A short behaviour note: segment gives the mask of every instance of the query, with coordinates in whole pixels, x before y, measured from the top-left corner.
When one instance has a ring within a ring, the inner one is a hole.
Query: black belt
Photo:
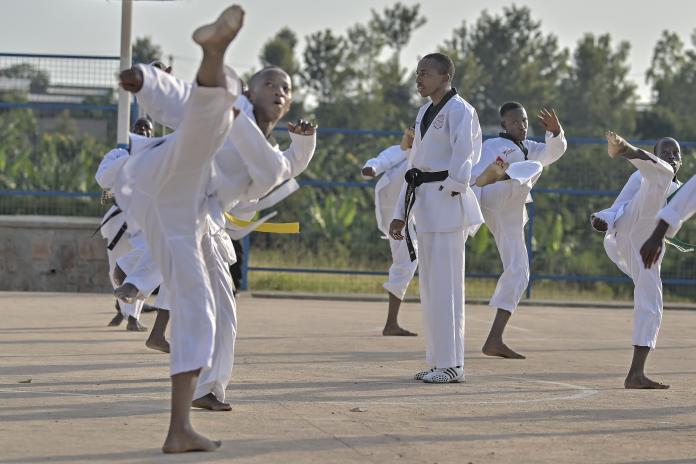
[[[115,210],[98,226],[94,232],[93,231],[92,237],[101,230],[106,223],[107,223],[116,216],[122,213],[122,210],[116,205],[117,206]]]
[[[416,255],[410,234],[408,224],[410,212],[415,202],[415,191],[417,187],[425,183],[428,183],[444,181],[448,176],[448,171],[424,172],[416,168],[412,168],[405,173],[405,180],[407,184],[407,188],[405,198],[405,214],[404,216],[406,224],[406,242],[410,258],[412,262],[416,260]]]
[[[119,230],[107,247],[109,250],[113,250],[116,246],[126,231],[127,229],[127,225],[128,224],[124,223]]]

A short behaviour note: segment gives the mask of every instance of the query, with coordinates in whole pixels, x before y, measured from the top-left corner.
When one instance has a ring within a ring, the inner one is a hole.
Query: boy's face
[[[152,124],[149,120],[143,119],[138,119],[134,125],[133,131],[135,134],[143,136],[148,138],[153,136],[153,128]]]
[[[289,111],[292,100],[292,86],[290,78],[287,73],[274,69],[270,69],[254,79],[249,90],[249,99],[253,103],[256,115],[266,121],[278,121]]]
[[[501,120],[501,125],[505,132],[512,136],[515,140],[522,141],[526,139],[528,127],[528,123],[527,114],[524,108],[517,108],[506,111]]]
[[[675,174],[676,174],[682,164],[680,146],[678,142],[671,138],[663,138],[658,142],[655,155],[668,163],[673,167]]]
[[[429,97],[444,86],[449,82],[449,77],[447,73],[442,73],[435,62],[429,59],[424,59],[419,61],[416,72],[416,86],[419,93],[422,97]]]

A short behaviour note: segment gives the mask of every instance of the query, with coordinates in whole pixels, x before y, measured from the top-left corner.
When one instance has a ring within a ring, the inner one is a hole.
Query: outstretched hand
[[[546,131],[552,132],[554,136],[558,136],[561,131],[561,125],[557,115],[552,107],[550,110],[545,108],[538,112],[537,117],[542,125]]]
[[[288,122],[288,130],[292,133],[299,135],[303,135],[310,136],[316,133],[317,126],[307,121],[300,119],[298,119],[296,123]]]
[[[136,93],[142,89],[144,78],[142,71],[137,67],[134,66],[128,69],[122,71],[119,76],[120,86],[125,90],[132,93]]]

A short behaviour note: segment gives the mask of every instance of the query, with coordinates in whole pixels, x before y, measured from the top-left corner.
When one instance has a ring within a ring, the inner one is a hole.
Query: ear
[[[507,130],[505,125],[505,121],[503,120],[500,121],[500,126],[505,130]]]

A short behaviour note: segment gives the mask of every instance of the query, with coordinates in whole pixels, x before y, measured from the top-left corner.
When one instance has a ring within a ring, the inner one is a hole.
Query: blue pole
[[[533,283],[533,250],[532,245],[534,220],[535,216],[535,203],[531,202],[529,210],[529,216],[527,234],[526,243],[527,241],[527,250],[529,263],[530,275],[529,283],[526,292],[526,298],[529,299],[531,298],[532,287]]]
[[[242,265],[242,273],[241,290],[245,291],[249,289],[248,276],[249,272],[250,252],[250,235],[246,235],[242,240],[242,246],[244,255],[244,259]]]

